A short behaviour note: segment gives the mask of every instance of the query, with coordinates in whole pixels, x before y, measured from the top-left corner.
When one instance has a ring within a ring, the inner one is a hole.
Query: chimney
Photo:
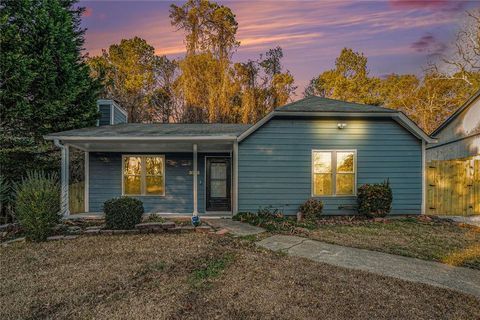
[[[97,122],[97,126],[110,125],[119,124],[128,122],[128,113],[122,108],[113,100],[109,99],[98,99],[97,102],[97,108],[100,114],[100,116]]]

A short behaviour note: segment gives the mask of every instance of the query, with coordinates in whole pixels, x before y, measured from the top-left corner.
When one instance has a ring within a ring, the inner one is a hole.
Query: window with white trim
[[[165,159],[164,155],[125,155],[122,157],[123,163],[123,195],[140,196],[161,196],[165,195]]]
[[[352,196],[356,194],[356,150],[312,150],[312,196]]]

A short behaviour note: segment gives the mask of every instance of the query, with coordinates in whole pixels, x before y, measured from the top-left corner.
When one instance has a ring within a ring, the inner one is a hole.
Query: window
[[[162,155],[130,155],[126,156],[123,156],[123,195],[138,195],[149,196],[157,195],[157,196],[165,194],[165,181],[164,177],[165,171],[165,157]]]
[[[350,150],[327,150],[312,150],[312,196],[328,196],[337,195],[341,196],[356,195],[356,176],[355,176],[356,151]]]

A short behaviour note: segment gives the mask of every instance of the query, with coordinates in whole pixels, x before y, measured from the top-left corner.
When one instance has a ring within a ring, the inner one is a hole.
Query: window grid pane
[[[336,194],[339,195],[354,195],[354,191],[355,175],[354,173],[337,173],[336,178]]]
[[[321,174],[316,173],[315,175],[314,173],[314,195],[318,196],[321,195],[332,195],[332,174],[324,173],[319,173]]]
[[[332,171],[332,153],[330,152],[319,152],[315,151],[313,155],[313,159],[314,173],[331,173]]]
[[[163,158],[161,157],[145,157],[146,171],[146,175],[149,176],[163,176]]]
[[[337,167],[337,172],[344,173],[353,173],[354,171],[354,153],[352,152],[337,152],[337,164],[336,169]]]

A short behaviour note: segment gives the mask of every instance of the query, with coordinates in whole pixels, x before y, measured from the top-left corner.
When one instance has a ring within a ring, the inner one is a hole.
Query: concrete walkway
[[[239,221],[235,221],[231,219],[212,219],[205,222],[216,229],[226,229],[232,234],[236,236],[244,236],[260,234],[266,231],[262,228],[258,227],[245,223]]]
[[[480,299],[480,271],[467,268],[449,266],[445,264],[389,254],[367,250],[334,245],[294,236],[275,235],[258,242],[257,245],[275,251],[283,251],[293,256],[303,257],[315,261],[353,269],[361,270],[414,282],[418,282],[440,287],[451,289],[476,296]]]
[[[480,216],[439,216],[439,218],[445,219],[447,220],[451,220],[455,222],[467,224],[475,226],[480,227]]]

